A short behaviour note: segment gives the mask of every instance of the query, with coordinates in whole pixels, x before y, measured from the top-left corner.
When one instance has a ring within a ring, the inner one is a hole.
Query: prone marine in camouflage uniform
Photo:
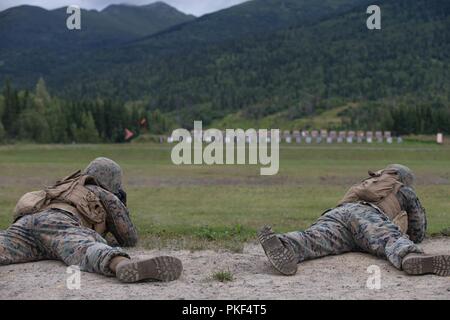
[[[403,270],[409,274],[415,275],[431,273],[443,276],[450,276],[450,255],[425,255],[422,249],[415,245],[424,239],[427,225],[426,214],[413,188],[415,177],[410,169],[401,165],[391,165],[386,168],[375,173],[369,172],[370,177],[359,184],[352,187],[347,193],[336,208],[326,211],[308,230],[276,235],[269,226],[263,227],[258,236],[268,258],[272,265],[281,273],[285,275],[294,275],[297,270],[297,264],[303,261],[330,255],[335,255],[353,251],[367,252],[388,260],[397,268]]]
[[[0,231],[0,265],[4,265],[50,259],[62,261],[66,264],[79,266],[82,271],[92,272],[110,276],[116,276],[121,282],[134,282],[145,279],[168,281],[178,279],[182,271],[181,261],[173,257],[159,257],[142,260],[132,260],[121,248],[110,246],[104,238],[109,232],[120,246],[135,246],[138,240],[137,231],[130,218],[126,203],[126,194],[122,188],[122,172],[119,165],[107,158],[97,158],[82,172],[78,172],[43,190],[29,193],[23,196],[16,206],[14,223],[5,231]]]

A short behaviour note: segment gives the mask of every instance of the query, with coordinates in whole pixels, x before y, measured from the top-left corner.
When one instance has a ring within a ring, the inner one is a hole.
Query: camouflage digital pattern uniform
[[[282,242],[286,242],[292,246],[299,262],[329,255],[334,255],[354,251],[360,251],[370,253],[389,260],[396,268],[401,269],[402,259],[409,253],[424,253],[415,243],[421,242],[424,238],[427,225],[425,211],[415,193],[413,189],[403,186],[396,195],[402,209],[408,213],[408,229],[407,234],[403,234],[397,226],[379,209],[375,206],[367,203],[347,203],[327,211],[307,230],[283,234],[278,236]]]
[[[127,208],[116,195],[98,186],[88,185],[87,187],[99,197],[103,204],[107,213],[106,218],[106,233],[101,235],[92,229],[83,227],[78,218],[65,211],[57,209],[49,209],[20,218],[5,231],[0,231],[0,265],[29,262],[49,259],[60,260],[69,265],[78,265],[82,271],[98,273],[113,277],[113,273],[109,268],[109,264],[114,257],[120,256],[129,257],[121,248],[110,246],[104,238],[109,231],[120,246],[135,246],[138,240],[137,230],[131,221]],[[119,187],[115,186],[115,191],[120,191]]]

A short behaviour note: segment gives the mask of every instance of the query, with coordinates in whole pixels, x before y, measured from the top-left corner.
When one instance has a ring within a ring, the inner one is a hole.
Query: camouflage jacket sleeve
[[[138,240],[138,236],[137,231],[130,218],[128,209],[114,194],[99,187],[90,185],[89,189],[93,191],[101,200],[107,212],[106,221],[107,231],[111,233],[117,241],[120,246],[128,247],[135,246]]]
[[[426,214],[425,210],[421,204],[414,190],[408,187],[403,187],[398,191],[397,197],[400,203],[402,209],[406,211],[408,215],[408,228],[407,233],[410,238],[413,242],[418,243],[422,242],[425,236],[426,231],[427,227],[427,221]]]

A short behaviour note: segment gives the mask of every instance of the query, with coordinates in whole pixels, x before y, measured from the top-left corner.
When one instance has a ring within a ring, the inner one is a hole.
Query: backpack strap
[[[57,181],[55,181],[57,182],[53,185],[56,186],[60,185],[74,179],[79,178],[81,175],[81,170],[78,170],[68,176],[64,177],[64,178]]]

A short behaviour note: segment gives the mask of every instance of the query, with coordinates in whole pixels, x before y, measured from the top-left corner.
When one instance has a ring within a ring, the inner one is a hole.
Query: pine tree
[[[2,119],[5,109],[5,105],[4,96],[2,95],[0,95],[0,120]]]
[[[1,120],[4,125],[4,128],[8,137],[15,138],[17,134],[17,125],[19,110],[18,99],[17,92],[12,88],[9,80],[6,80],[5,86],[3,92],[4,102],[4,107],[3,114]]]
[[[23,140],[36,142],[41,143],[47,143],[51,142],[51,136],[49,126],[46,119],[44,115],[41,114],[31,107],[22,112],[19,121],[19,130],[18,137]]]
[[[1,121],[0,122],[0,143],[4,143],[6,138],[6,131],[5,133],[4,127]]]
[[[94,119],[91,112],[87,112],[82,114],[82,120],[81,127],[76,128],[75,131],[74,135],[76,140],[76,142],[87,143],[98,143],[100,140],[99,134],[97,128],[96,128]]]
[[[48,93],[44,79],[41,77],[38,81],[36,85],[35,91],[34,102],[36,108],[39,113],[44,114],[46,109],[49,105],[51,102],[51,98],[49,93]]]
[[[68,136],[68,122],[65,115],[61,105],[60,101],[54,98],[51,103],[47,107],[45,116],[47,120],[49,127],[51,139],[51,142],[56,143],[65,143],[69,141]]]

